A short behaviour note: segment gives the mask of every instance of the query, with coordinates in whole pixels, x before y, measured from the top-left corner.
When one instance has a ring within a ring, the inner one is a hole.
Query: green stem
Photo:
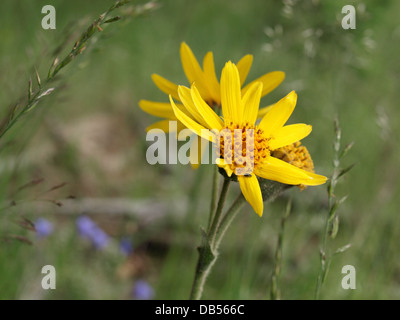
[[[341,131],[339,125],[338,119],[335,119],[335,137],[333,145],[334,147],[333,173],[328,186],[328,210],[326,218],[325,228],[323,237],[322,246],[320,250],[320,267],[315,293],[315,300],[319,300],[320,292],[321,288],[327,273],[327,264],[329,268],[329,265],[331,256],[327,254],[328,235],[329,236],[331,221],[330,221],[333,208],[335,204],[335,199],[334,192],[337,182],[340,163],[340,155],[341,135]]]
[[[28,111],[29,111],[34,104],[38,102],[37,97],[43,92],[43,88],[39,88],[37,93],[29,100],[27,104],[23,109],[23,110],[18,113],[12,120],[8,122],[6,126],[0,133],[0,140],[8,130],[12,128],[19,119],[22,116]],[[46,86],[47,82],[47,80],[45,84]]]
[[[199,258],[197,263],[195,275],[190,296],[190,300],[200,300],[203,292],[205,282],[216,260],[216,256],[212,252],[210,248],[207,243],[207,239],[204,240],[202,245],[199,249]]]
[[[19,119],[23,113],[22,111],[21,113],[20,113],[11,121],[7,124],[4,130],[0,132],[0,140],[3,136],[3,135],[9,131],[9,129],[11,129]]]
[[[218,166],[214,166],[213,169],[213,175],[212,190],[212,194],[211,203],[210,212],[207,230],[209,231],[211,227],[215,212],[217,204],[218,184],[219,179]]]
[[[213,173],[212,190],[212,194],[210,212],[207,229],[207,232],[209,232],[212,225],[212,223],[214,216],[217,204],[218,189],[219,175],[219,168],[216,164],[213,168]],[[220,107],[215,104],[212,107],[213,111],[219,115],[220,115],[221,109]]]
[[[218,247],[222,239],[225,232],[243,203],[245,202],[244,198],[241,193],[240,195],[222,218],[222,213],[226,198],[227,193],[229,186],[230,180],[225,178],[222,188],[219,199],[217,208],[214,216],[213,216],[210,230],[206,234],[203,230],[202,239],[202,243],[199,249],[199,256],[198,260],[190,297],[191,300],[199,300],[202,295],[205,282],[217,258],[218,251]]]
[[[213,245],[214,250],[218,250],[220,243],[222,240],[225,233],[236,216],[236,215],[242,207],[246,201],[242,193],[240,193],[234,202],[228,210],[222,219],[222,220],[217,231]]]
[[[330,222],[329,218],[333,205],[333,198],[329,191],[328,210],[327,217],[326,219],[323,237],[322,245],[320,251],[320,267],[315,294],[315,300],[318,300],[320,295],[320,291],[325,277],[326,272],[326,267],[327,263],[329,263],[326,251],[327,251],[327,243],[330,227]],[[331,184],[328,188],[329,190],[333,190],[332,181],[329,183]]]
[[[214,238],[217,232],[220,223],[222,212],[225,202],[230,183],[231,180],[229,178],[225,178],[223,184],[217,208],[214,217],[213,215],[212,223],[207,235],[212,244],[214,242]]]

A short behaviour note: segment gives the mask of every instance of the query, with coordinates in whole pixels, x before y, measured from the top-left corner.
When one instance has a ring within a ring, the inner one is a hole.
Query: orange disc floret
[[[270,138],[265,137],[262,129],[248,123],[241,124],[241,125],[231,122],[218,133],[220,143],[219,150],[217,150],[217,155],[219,158],[223,158],[225,163],[230,165],[232,171],[237,172],[236,169],[240,168],[245,171],[241,174],[244,175],[251,174],[254,168],[260,165],[270,154],[270,149],[268,145]]]
[[[271,154],[271,156],[277,158],[286,162],[296,167],[309,172],[314,172],[314,166],[313,161],[306,147],[304,146],[299,141],[294,143],[275,150]],[[303,185],[298,186],[302,189],[306,187]]]

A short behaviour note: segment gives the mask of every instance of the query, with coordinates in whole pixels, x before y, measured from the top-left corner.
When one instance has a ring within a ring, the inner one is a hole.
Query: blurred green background
[[[145,128],[158,119],[141,111],[137,104],[140,99],[167,101],[167,97],[154,86],[150,76],[157,73],[177,83],[187,84],[179,58],[179,43],[186,41],[200,61],[207,51],[213,51],[218,75],[227,60],[236,62],[247,53],[254,54],[254,61],[248,79],[253,79],[269,71],[281,70],[286,73],[285,82],[261,101],[266,106],[295,89],[299,95],[297,107],[289,122],[313,124],[313,133],[303,141],[312,155],[317,172],[328,176],[332,174],[334,117],[339,116],[343,145],[354,140],[355,146],[343,160],[343,166],[358,163],[337,186],[337,198],[349,196],[339,208],[340,228],[337,238],[328,242],[332,251],[349,243],[353,246],[344,253],[334,257],[321,292],[322,299],[400,299],[399,206],[395,196],[399,191],[399,122],[400,26],[397,15],[400,10],[400,3],[394,0],[356,1],[319,0],[307,1],[242,1],[236,0],[198,1],[160,1],[160,8],[145,17],[131,18],[111,24],[100,33],[90,50],[77,58],[61,72],[54,92],[27,115],[0,141],[0,233],[4,240],[0,244],[0,299],[134,299],[134,285],[143,279],[154,289],[154,299],[188,299],[197,257],[196,247],[200,244],[200,225],[207,225],[212,167],[206,165],[195,171],[184,165],[148,165],[145,155],[147,146]],[[222,243],[219,259],[206,285],[204,299],[268,299],[280,223],[288,198],[292,198],[292,211],[286,225],[280,286],[282,299],[313,299],[319,268],[319,253],[327,210],[327,194],[325,185],[301,191],[293,187],[274,202],[266,205],[261,220],[248,204],[237,217]],[[65,55],[88,25],[111,5],[113,1],[56,1],[6,0],[0,2],[0,120],[5,119],[11,107],[27,93],[29,77],[34,79],[34,65],[43,79],[54,58],[54,50],[68,38],[68,45],[58,54]],[[111,237],[108,246],[100,251],[76,231],[76,218],[86,213]],[[36,221],[40,216],[53,223],[54,231],[48,237],[37,237],[34,231],[21,227],[22,220]],[[41,7],[50,3],[57,9],[57,30],[43,30]],[[356,30],[345,30],[341,28],[342,6],[353,4],[357,10]],[[54,265],[57,271],[57,289],[44,291],[41,287],[43,265]],[[354,265],[357,273],[357,290],[344,290],[341,286],[343,265]],[[90,210],[72,204],[87,199],[112,202],[116,209],[105,209],[101,203]],[[118,247],[123,238],[133,243],[133,252],[123,255]],[[118,208],[118,203],[128,203],[132,210]],[[240,191],[236,184],[231,191],[232,198]]]

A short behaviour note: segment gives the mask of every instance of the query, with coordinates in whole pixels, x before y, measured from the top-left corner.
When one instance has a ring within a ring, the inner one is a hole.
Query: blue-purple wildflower
[[[43,218],[38,218],[34,223],[37,236],[41,238],[49,236],[53,232],[54,228],[53,224],[48,220]]]
[[[82,216],[77,219],[76,223],[78,231],[81,236],[90,240],[94,246],[98,249],[103,249],[108,245],[110,238],[92,219],[86,216]]]
[[[122,239],[120,243],[120,249],[121,253],[125,255],[126,256],[130,255],[133,251],[133,246],[131,240],[127,237],[126,237]]]
[[[132,294],[133,294],[134,299],[139,300],[151,300],[154,296],[154,291],[153,289],[146,281],[142,280],[137,280],[134,285]]]

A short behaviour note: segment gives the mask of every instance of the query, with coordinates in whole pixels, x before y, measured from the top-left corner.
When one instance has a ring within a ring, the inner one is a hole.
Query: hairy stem
[[[210,246],[207,244],[208,239],[203,239],[201,248],[199,246],[199,256],[196,268],[195,275],[190,296],[190,300],[200,300],[203,292],[205,282],[216,260],[216,257],[211,250]]]
[[[242,201],[244,204],[244,198],[241,194],[231,207],[230,207],[223,217],[222,214],[225,202],[230,182],[230,179],[225,179],[222,188],[215,214],[211,220],[211,226],[206,234],[202,229],[202,242],[199,248],[199,255],[190,297],[191,300],[199,300],[202,295],[205,282],[217,258],[219,245],[225,232],[236,214],[240,208]],[[210,215],[214,214],[211,210]]]
[[[212,195],[211,202],[210,213],[208,223],[207,231],[209,231],[212,225],[212,223],[214,216],[217,204],[218,190],[218,183],[219,179],[218,166],[214,166],[213,168],[213,172],[212,191]]]
[[[234,202],[228,210],[222,219],[216,234],[215,239],[213,246],[214,250],[218,250],[220,244],[227,230],[239,211],[242,207],[246,201],[242,193],[240,193]]]
[[[230,179],[226,178],[224,180],[217,207],[215,214],[213,216],[211,226],[208,231],[208,237],[211,239],[209,240],[213,239],[217,231],[221,218],[222,212],[225,202],[230,183]],[[212,214],[211,212],[210,215]]]

